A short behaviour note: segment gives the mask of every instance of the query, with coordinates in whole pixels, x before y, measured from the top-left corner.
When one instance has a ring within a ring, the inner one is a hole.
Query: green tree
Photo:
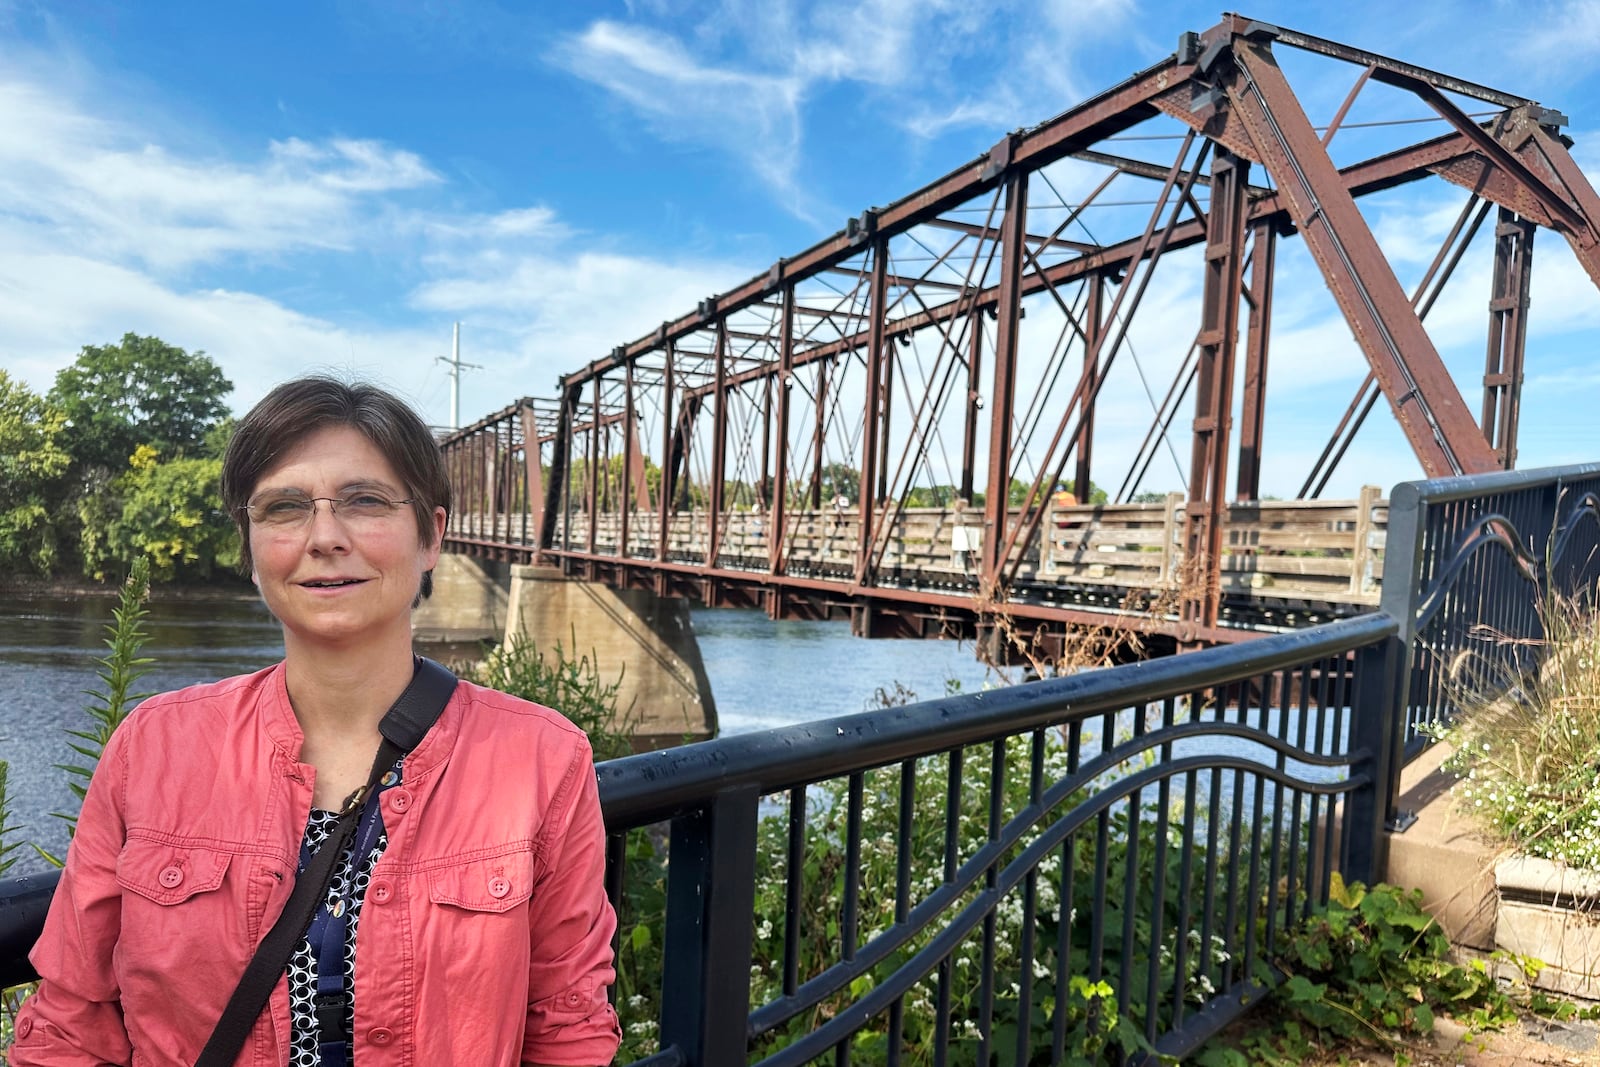
[[[221,460],[214,458],[182,458],[160,463],[152,446],[138,446],[127,470],[109,483],[105,492],[86,495],[79,504],[84,533],[80,541],[85,573],[99,580],[129,569],[138,557],[149,559],[151,580],[162,581],[209,578],[216,571],[237,565],[239,558],[238,534],[223,514],[220,493]]]
[[[207,458],[221,459],[235,431],[237,419],[230,415],[211,425],[207,430],[198,451],[198,455]]]
[[[50,513],[63,491],[71,457],[62,444],[65,414],[0,369],[0,569],[7,570],[29,567],[41,574],[49,573],[57,557],[57,535]]]
[[[125,467],[136,446],[151,445],[163,455],[176,458],[203,445],[208,430],[228,413],[223,398],[234,389],[217,364],[202,352],[189,353],[157,338],[127,333],[117,345],[85,346],[73,364],[59,372],[47,399],[64,413],[72,434],[72,456],[83,467],[100,466],[116,472]]]
[[[860,471],[845,464],[836,462],[827,464],[822,469],[822,498],[825,506],[836,497],[842,496],[852,503],[859,501],[860,479]]]

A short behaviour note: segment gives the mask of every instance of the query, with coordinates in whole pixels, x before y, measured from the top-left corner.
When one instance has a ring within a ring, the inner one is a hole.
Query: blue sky
[[[463,421],[497,410],[519,395],[553,395],[556,378],[838,230],[847,217],[910,192],[988,149],[1006,130],[1035,124],[1171,52],[1180,32],[1213,26],[1219,7],[1185,2],[909,2],[539,3],[77,3],[0,3],[0,365],[42,391],[83,346],[140,331],[213,355],[235,383],[234,406],[247,407],[277,380],[312,369],[359,375],[396,387],[438,424],[448,420],[449,379],[436,357],[449,353],[451,322],[463,322],[463,358],[486,368],[463,375]],[[1526,95],[1571,115],[1575,155],[1594,178],[1600,162],[1600,0],[1409,5],[1359,2],[1332,5],[1259,4],[1250,14]],[[1553,235],[1540,235],[1521,466],[1596,458],[1600,372],[1589,357],[1600,334],[1600,297]],[[1360,358],[1296,358],[1293,350],[1348,342],[1344,325],[1286,290],[1274,355],[1284,354],[1265,491],[1289,496],[1366,369]],[[1460,203],[1437,191],[1393,197],[1368,213],[1380,235],[1426,260]],[[1379,408],[1333,490],[1414,476],[1403,442]],[[1482,291],[1435,312],[1474,411],[1485,323]],[[1301,89],[1314,119],[1338,104],[1353,74]],[[1175,465],[1150,488],[1177,488]]]

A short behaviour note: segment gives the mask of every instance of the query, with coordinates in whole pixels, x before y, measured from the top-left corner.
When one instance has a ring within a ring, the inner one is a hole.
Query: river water
[[[970,691],[998,680],[976,662],[971,645],[934,641],[869,641],[852,638],[845,622],[773,622],[758,610],[696,609],[692,617],[724,733],[737,733],[863,710],[872,704],[876,689],[902,686],[926,700],[944,695],[948,679]],[[77,802],[59,765],[76,761],[66,730],[90,728],[84,690],[98,687],[96,676],[114,601],[106,597],[12,596],[0,603],[0,759],[9,762],[12,824],[23,828],[13,839],[31,841],[60,856],[67,846],[66,824],[50,813],[77,810]],[[150,637],[143,652],[154,660],[137,691],[161,691],[257,669],[277,661],[283,653],[279,628],[257,600],[242,598],[152,602],[145,627]],[[13,876],[47,868],[30,847],[14,851]]]

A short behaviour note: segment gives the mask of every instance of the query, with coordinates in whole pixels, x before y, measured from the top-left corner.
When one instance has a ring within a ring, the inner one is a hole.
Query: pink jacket
[[[373,872],[358,928],[353,1052],[360,1066],[450,1064],[604,1064],[612,1060],[620,1035],[608,998],[616,917],[603,893],[604,835],[589,744],[583,733],[553,711],[463,682],[433,729],[406,759],[403,783],[382,794],[388,847]],[[251,955],[289,897],[312,796],[313,768],[296,761],[302,740],[279,667],[159,696],[144,703],[114,735],[95,774],[44,931],[31,957],[44,982],[17,1017],[12,1065],[192,1065]],[[280,980],[237,1064],[282,1067],[288,1062],[290,1012],[286,980]]]

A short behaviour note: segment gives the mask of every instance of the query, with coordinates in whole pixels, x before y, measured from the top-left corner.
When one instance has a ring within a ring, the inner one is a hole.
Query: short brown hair
[[[409,497],[422,544],[431,545],[434,539],[434,508],[451,506],[451,488],[442,452],[431,430],[406,402],[386,391],[368,383],[346,383],[328,376],[309,376],[282,383],[260,400],[238,424],[224,454],[221,475],[221,494],[225,508],[234,519],[241,534],[241,567],[247,575],[252,567],[248,512],[244,509],[263,474],[310,434],[331,427],[351,427],[367,438],[396,470]],[[422,578],[421,595],[427,597],[432,589],[431,571]]]

